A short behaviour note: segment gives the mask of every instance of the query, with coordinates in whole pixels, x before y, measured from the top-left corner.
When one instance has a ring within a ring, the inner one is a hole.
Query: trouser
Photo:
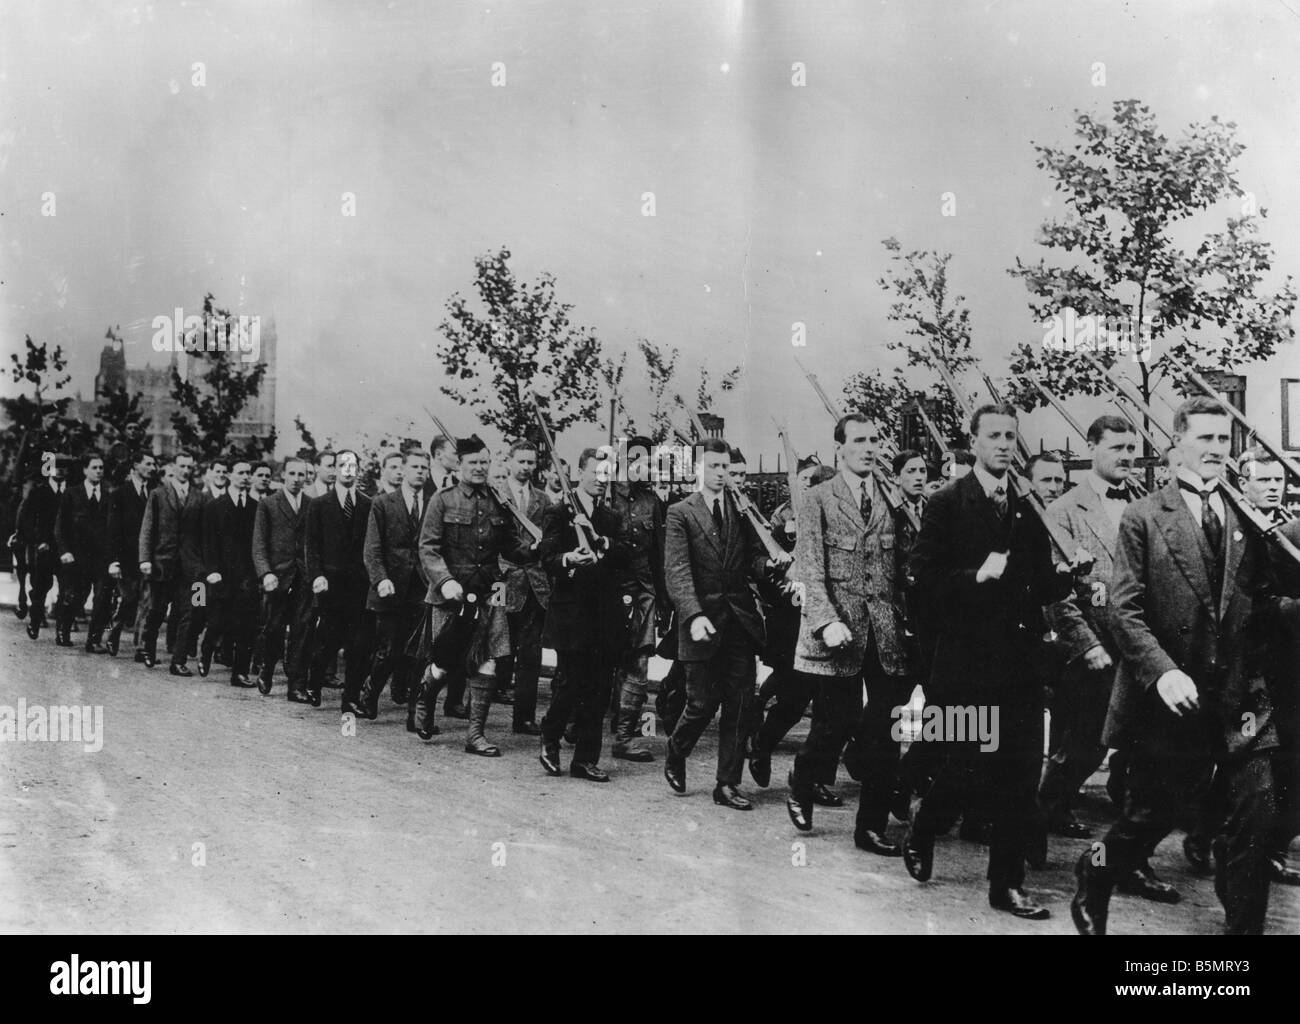
[[[273,679],[276,662],[283,658],[291,691],[305,687],[309,662],[312,619],[312,592],[302,579],[298,579],[287,588],[281,585],[263,596],[264,622],[259,646],[261,658],[260,674],[267,679]],[[286,649],[286,630],[289,644]]]
[[[771,755],[777,746],[799,722],[811,702],[814,722],[832,713],[825,707],[825,690],[822,685],[824,677],[796,671],[791,667],[784,666],[773,669],[759,691],[758,706],[763,705],[765,693],[774,701],[751,735],[751,755]],[[838,759],[823,764],[818,777],[811,781],[834,785],[838,763]]]
[[[685,708],[687,699],[686,688],[686,675],[684,663],[675,661],[670,664],[656,697],[656,711],[662,724],[666,735],[671,735],[679,722]]]
[[[1072,818],[1071,807],[1085,782],[1100,766],[1107,750],[1101,740],[1115,669],[1090,670],[1080,656],[1067,665],[1053,691],[1051,714],[1053,741],[1038,792],[1039,804],[1050,825]]]
[[[512,719],[515,728],[536,719],[538,684],[542,660],[541,634],[545,618],[545,610],[530,589],[526,595],[524,604],[520,611],[508,613],[512,655],[497,659],[497,681],[500,689],[513,689]]]
[[[369,668],[374,638],[374,623],[372,614],[364,608],[365,590],[332,585],[330,589],[316,596],[317,622],[317,639],[310,662],[308,688],[314,696],[320,693],[326,677],[329,662],[341,644],[343,649],[345,670],[342,703],[344,708],[356,705]]]
[[[17,606],[20,610],[28,608],[28,592],[27,587],[29,575],[28,553],[28,545],[16,543],[10,549],[12,557],[13,573],[18,585],[18,593]]]
[[[683,762],[690,754],[703,732],[721,707],[716,779],[719,785],[738,785],[741,780],[745,742],[744,730],[748,717],[748,706],[754,695],[755,669],[755,647],[752,640],[736,622],[729,622],[722,627],[715,652],[708,660],[684,662],[686,705],[668,743],[667,758]]]
[[[91,613],[88,627],[87,642],[100,642],[111,615],[114,589],[105,567],[83,566],[74,563],[64,569],[57,615],[59,625],[66,630],[70,630],[78,613],[84,608],[87,598],[93,596]]]
[[[232,676],[247,676],[249,671],[260,603],[258,595],[251,582],[241,586],[229,586],[223,582],[216,588],[208,587],[210,605],[209,628],[203,639],[202,648],[204,655],[210,657],[219,643],[229,643],[231,650],[230,666]]]
[[[169,632],[174,629],[171,665],[184,666],[186,662],[190,636],[193,592],[188,578],[183,576],[174,580],[149,581],[150,604],[142,635],[142,645],[147,654],[156,659],[157,655],[157,638],[162,621],[170,604]]]
[[[541,725],[542,742],[550,746],[558,745],[564,733],[566,725],[572,716],[575,745],[573,757],[575,763],[595,764],[599,761],[602,745],[604,712],[608,705],[612,682],[609,651],[600,650],[562,650],[557,652],[557,660],[564,671],[555,684],[550,705]]]
[[[141,601],[142,583],[139,577],[130,577],[123,575],[117,579],[118,600],[110,625],[110,634],[115,640],[119,639],[124,630],[134,631]]]
[[[41,551],[34,545],[28,547],[28,563],[31,577],[30,590],[30,606],[33,623],[42,625],[46,623],[46,602],[49,592],[53,587],[58,561],[52,549]]]
[[[1276,817],[1271,845],[1273,854],[1285,860],[1290,843],[1300,832],[1300,719],[1300,711],[1293,698],[1282,697],[1276,700],[1275,722],[1279,738],[1279,747],[1272,753]]]
[[[1219,837],[1225,842],[1224,856],[1217,859],[1216,889],[1225,908],[1225,934],[1263,934],[1269,891],[1268,858],[1270,853],[1269,834],[1274,825],[1272,751],[1253,752],[1219,763],[1217,773],[1226,811]],[[1111,879],[1122,878],[1141,864],[1143,858],[1173,828],[1179,808],[1185,806],[1204,781],[1207,757],[1196,753],[1159,751],[1135,748],[1130,751],[1126,803],[1123,815],[1102,840],[1105,852],[1100,864]]]
[[[980,740],[946,738],[915,741],[941,743],[944,749],[937,755],[932,783],[920,801],[913,818],[913,830],[923,836],[943,833],[962,810],[977,805],[986,809],[991,823],[988,872],[991,888],[1019,888],[1024,882],[1026,852],[1037,831],[1036,791],[1041,769],[1043,742],[1043,710],[1040,687],[1035,683],[985,706],[986,723],[993,725],[992,710],[995,706],[999,716],[986,745],[997,749],[982,749]],[[977,714],[982,706],[972,705]],[[935,704],[936,711],[948,711]]]
[[[376,644],[370,671],[369,689],[377,699],[391,676],[394,680],[394,687],[407,692],[418,682],[418,663],[405,652],[409,639],[420,623],[425,609],[420,594],[415,601],[375,613]]]

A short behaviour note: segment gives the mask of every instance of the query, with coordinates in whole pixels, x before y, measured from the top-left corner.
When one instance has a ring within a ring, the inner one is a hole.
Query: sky
[[[1300,0],[1073,2],[721,0],[546,2],[112,4],[8,0],[0,9],[0,350],[14,351],[27,333],[69,351],[75,384],[88,394],[108,325],[121,324],[130,365],[165,360],[150,349],[153,317],[198,310],[206,291],[235,312],[275,319],[278,338],[278,428],[292,439],[294,415],[339,442],[413,423],[428,433],[425,404],[465,434],[478,424],[439,392],[438,329],[449,296],[471,291],[474,256],[506,246],[517,277],[554,274],[559,295],[614,353],[643,338],[680,349],[690,392],[696,367],[745,367],[739,389],[716,400],[732,440],[771,459],[779,447],[771,417],[788,419],[798,447],[829,451],[830,423],[793,363],[795,353],[834,390],[849,373],[898,361],[884,346],[901,331],[886,319],[884,238],[953,253],[951,279],[970,304],[975,351],[997,377],[1016,343],[1037,335],[1022,286],[1005,269],[1033,252],[1037,226],[1064,211],[1034,160],[1032,142],[1067,143],[1074,110],[1104,113],[1114,101],[1136,97],[1152,107],[1167,135],[1214,115],[1239,124],[1241,182],[1269,212],[1262,235],[1276,246],[1274,287],[1300,264],[1300,60]],[[1065,440],[1060,422],[1041,412],[1035,420],[1053,443]],[[600,440],[595,426],[564,439],[574,446]],[[630,412],[648,412],[634,373]],[[806,324],[806,348],[791,348],[793,323]],[[1294,344],[1275,364],[1300,372]],[[343,193],[355,195],[355,216],[343,216]],[[943,216],[943,193],[953,193],[956,215]],[[55,216],[42,216],[46,192],[55,194]]]

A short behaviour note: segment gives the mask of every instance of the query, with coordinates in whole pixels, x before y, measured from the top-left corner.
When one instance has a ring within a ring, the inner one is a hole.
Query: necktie
[[[872,506],[872,501],[867,483],[864,479],[860,484],[860,511],[864,524],[869,523],[871,518]]]
[[[712,516],[720,537],[724,535],[724,519],[721,506],[721,499],[717,497],[712,504]]]
[[[1112,500],[1119,500],[1128,501],[1129,495],[1129,490],[1125,487],[1109,487],[1106,491],[1106,498]]]
[[[992,497],[999,519],[1005,518],[1008,508],[1008,501],[1006,488],[1004,483],[999,483],[995,488]]]
[[[237,499],[237,508],[242,510],[244,506],[244,496],[241,492]]]
[[[93,511],[98,512],[100,507],[100,501],[99,488],[95,486],[92,490],[91,505]]]
[[[351,490],[349,488],[345,493],[345,500],[343,506],[343,514],[345,525],[351,525],[354,512],[354,503]]]
[[[1215,488],[1203,489],[1198,488],[1189,482],[1180,478],[1177,485],[1182,490],[1198,494],[1201,499],[1201,523],[1202,529],[1213,553],[1218,558],[1223,538],[1223,529],[1222,522],[1211,505],[1210,498]]]
[[[420,505],[419,496],[417,493],[413,498],[409,511],[413,526],[419,524],[421,518],[420,513]]]

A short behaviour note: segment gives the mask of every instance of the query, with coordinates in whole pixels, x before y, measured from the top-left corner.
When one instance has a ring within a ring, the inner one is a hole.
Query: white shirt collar
[[[296,511],[299,507],[304,492],[300,491],[296,494],[289,492],[285,487],[282,492],[292,508]]]
[[[992,498],[996,489],[1001,488],[1004,493],[1009,493],[1009,483],[1008,476],[1004,474],[1000,479],[995,477],[977,462],[973,467],[972,471],[987,496]]]
[[[86,479],[83,483],[85,490],[88,499],[93,498],[94,494],[99,488],[99,484],[92,483]]]
[[[182,484],[178,479],[173,479],[172,484],[174,491],[183,499],[188,496],[189,487],[188,483]]]
[[[1176,474],[1177,478],[1185,481],[1193,485],[1199,492],[1207,489],[1218,490],[1219,478],[1207,482],[1198,474],[1191,470],[1184,467],[1178,467]]]
[[[842,477],[848,486],[855,501],[860,504],[863,493],[870,493],[867,489],[869,485],[869,476],[860,477],[845,468],[840,471]]]
[[[1113,484],[1100,477],[1101,476],[1091,469],[1087,475],[1087,479],[1095,493],[1104,501],[1118,501],[1123,499],[1109,498],[1106,492],[1113,487],[1126,487],[1126,484]]]
[[[334,488],[339,502],[341,506],[346,502],[346,497],[349,491],[353,492],[353,501],[355,505],[355,483],[351,489],[346,487],[339,482],[335,483]]]

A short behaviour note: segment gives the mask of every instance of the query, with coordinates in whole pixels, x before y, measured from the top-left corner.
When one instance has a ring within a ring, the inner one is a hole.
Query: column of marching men
[[[1081,842],[1071,916],[1081,934],[1105,934],[1111,893],[1176,904],[1181,892],[1150,867],[1155,847],[1177,827],[1191,871],[1214,875],[1228,933],[1262,932],[1271,883],[1298,884],[1287,850],[1297,833],[1300,571],[1274,554],[1223,496],[1232,423],[1214,399],[1190,399],[1176,412],[1167,483],[1146,495],[1135,477],[1136,434],[1129,420],[1101,415],[1087,431],[1092,467],[1071,491],[1060,459],[1038,455],[1023,470],[1045,516],[1011,482],[1018,413],[1003,403],[981,406],[969,419],[970,446],[945,483],[918,451],[899,451],[881,472],[881,433],[868,416],[850,413],[834,424],[835,468],[803,459],[792,498],[773,513],[766,538],[744,507],[745,457],[718,438],[696,445],[696,483],[688,495],[657,479],[649,438],[630,438],[623,477],[611,485],[598,448],[581,451],[572,488],[567,462],[542,472],[535,444],[517,440],[497,465],[477,437],[387,455],[374,496],[359,490],[360,457],[349,449],[284,460],[279,488],[267,464],[214,458],[198,480],[193,456],[134,453],[125,479],[109,492],[101,456],[84,456],[75,484],[52,456],[21,505],[12,542],[30,638],[46,627],[46,598],[58,578],[55,643],[70,647],[77,617],[90,605],[84,651],[113,655],[134,634],[136,662],[153,669],[163,640],[172,676],[228,667],[230,685],[270,694],[282,662],[289,701],[319,707],[329,677],[342,675],[341,714],[375,720],[385,685],[421,742],[438,736],[438,696],[446,691],[442,716],[467,720],[465,752],[491,758],[502,753],[488,736],[491,704],[510,704],[512,733],[537,738],[543,771],[563,775],[562,740],[573,745],[568,774],[594,783],[611,780],[600,764],[607,718],[614,759],[652,763],[655,714],[646,709],[651,655],[672,660],[655,705],[667,739],[662,774],[674,793],[688,794],[688,761],[704,730],[719,717],[714,803],[747,812],[742,772],[767,789],[777,746],[811,707],[811,725],[786,777],[788,818],[800,833],[814,829],[814,808],[843,806],[835,781],[840,760],[860,785],[853,840],[866,854],[899,859],[918,883],[935,873],[936,839],[962,820],[961,837],[988,845],[989,906],[1030,921],[1050,915],[1024,888],[1026,870],[1045,866],[1048,832]],[[1264,450],[1248,451],[1239,465],[1246,498],[1297,543],[1300,525],[1283,511],[1284,468]],[[898,732],[919,686],[925,708],[996,708],[994,738]],[[1083,787],[1108,751],[1116,822],[1099,841],[1073,813]],[[548,711],[536,722],[543,647],[557,653]],[[1073,559],[1052,546],[1053,527],[1078,545]],[[757,662],[771,670],[758,688]]]

